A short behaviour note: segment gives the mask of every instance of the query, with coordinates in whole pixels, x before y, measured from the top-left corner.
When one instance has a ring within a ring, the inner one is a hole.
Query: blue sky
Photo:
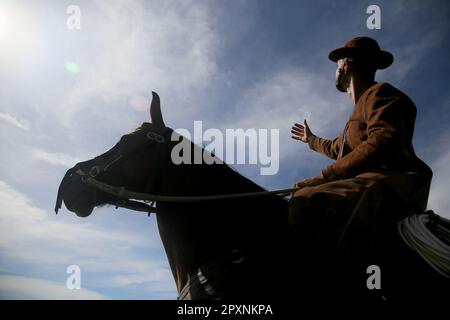
[[[89,159],[109,149],[121,136],[148,120],[148,107],[152,89],[160,94],[166,124],[171,127],[192,129],[194,120],[202,120],[204,128],[274,128],[280,130],[280,170],[276,176],[260,176],[258,165],[234,165],[240,172],[268,189],[283,188],[302,178],[316,175],[330,160],[309,150],[307,146],[289,139],[292,122],[307,118],[313,133],[330,139],[340,133],[353,107],[349,98],[334,89],[335,65],[326,59],[328,52],[355,35],[370,35],[395,56],[394,65],[377,75],[378,81],[388,81],[413,98],[418,110],[414,142],[417,154],[432,167],[434,174],[429,206],[442,216],[450,217],[449,182],[450,177],[449,122],[450,118],[449,5],[447,1],[285,1],[16,1],[1,0],[0,5],[0,153],[0,298],[175,299],[176,291],[156,227],[155,218],[128,211],[109,208],[98,209],[87,219],[79,218],[65,210],[55,217],[53,210],[58,185],[65,171],[78,161]],[[68,290],[65,286],[67,265],[79,264],[82,272],[82,290]],[[381,30],[369,30],[366,26],[366,7],[375,3],[381,7]],[[67,7],[73,3],[81,8],[81,30],[70,30],[66,27]],[[70,73],[64,65],[74,61],[79,67],[79,73]]]

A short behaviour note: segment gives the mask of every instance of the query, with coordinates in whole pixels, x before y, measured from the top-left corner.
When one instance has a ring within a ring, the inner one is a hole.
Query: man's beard
[[[343,79],[344,81],[345,73],[344,71],[341,67],[338,71],[338,76],[336,80],[336,87],[338,91],[343,92],[347,92],[347,91],[342,85]]]

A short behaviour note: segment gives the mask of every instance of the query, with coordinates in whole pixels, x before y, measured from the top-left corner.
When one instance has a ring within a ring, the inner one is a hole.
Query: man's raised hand
[[[308,125],[306,119],[304,121],[304,125],[299,124],[295,122],[291,129],[292,137],[293,139],[302,141],[303,142],[307,143],[312,136],[314,136],[310,130]]]

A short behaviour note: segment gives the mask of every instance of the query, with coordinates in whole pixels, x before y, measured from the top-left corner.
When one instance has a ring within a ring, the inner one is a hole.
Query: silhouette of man
[[[343,47],[333,50],[329,55],[330,60],[337,63],[336,78],[336,88],[342,92],[347,92],[355,105],[343,132],[336,139],[329,140],[315,136],[304,119],[304,125],[295,123],[292,129],[292,138],[308,144],[311,149],[337,161],[323,168],[320,176],[310,178],[299,181],[294,185],[303,187],[294,193],[290,201],[289,214],[289,232],[294,246],[301,259],[305,257],[322,257],[348,250],[352,246],[363,250],[364,241],[359,241],[375,226],[397,220],[405,210],[424,211],[426,207],[432,174],[431,169],[416,156],[412,143],[416,112],[416,107],[409,97],[388,83],[375,83],[376,70],[388,68],[393,62],[393,55],[381,49],[376,41],[368,37],[357,37],[347,41]],[[395,205],[400,205],[402,210],[394,209]]]

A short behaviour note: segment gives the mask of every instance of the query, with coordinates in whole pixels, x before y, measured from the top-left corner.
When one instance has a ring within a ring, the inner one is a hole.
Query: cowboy
[[[388,68],[393,63],[393,55],[381,49],[374,39],[367,37],[356,37],[346,42],[343,47],[333,50],[329,55],[330,60],[337,63],[336,80],[336,88],[342,92],[347,92],[355,105],[343,132],[336,138],[329,140],[314,135],[305,120],[303,125],[295,123],[292,129],[292,138],[308,144],[311,149],[337,161],[324,168],[319,176],[302,180],[293,185],[301,188],[294,193],[290,201],[289,216],[289,227],[291,239],[300,257],[317,255],[324,256],[344,253],[362,254],[370,230],[393,222],[407,212],[425,210],[427,203],[432,174],[431,169],[416,156],[412,143],[416,111],[416,107],[407,95],[388,83],[375,83],[376,70]]]

